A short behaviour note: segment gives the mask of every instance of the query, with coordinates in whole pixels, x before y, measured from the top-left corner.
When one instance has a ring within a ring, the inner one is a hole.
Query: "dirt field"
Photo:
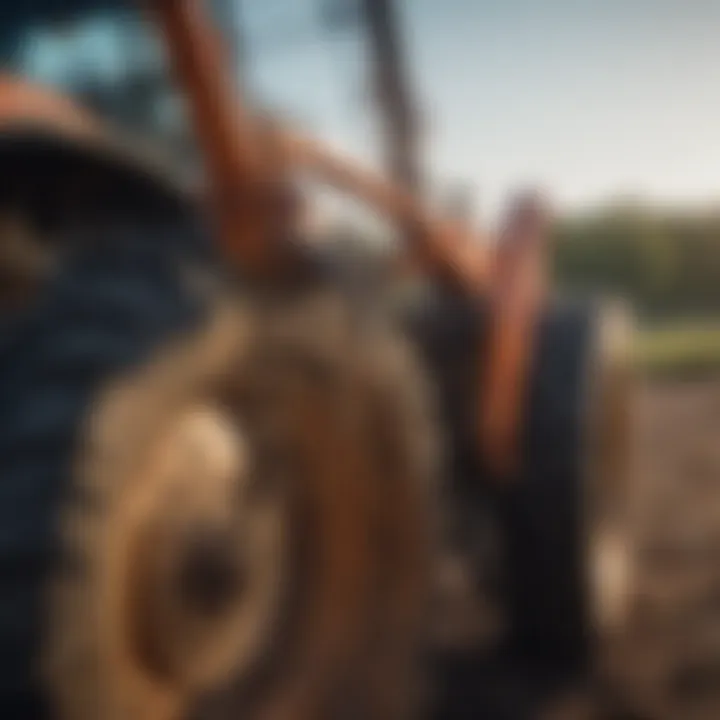
[[[499,671],[497,680],[484,680],[486,696],[500,699],[487,715],[478,715],[462,706],[460,712],[446,717],[486,717],[490,720],[692,720],[720,720],[720,378],[698,382],[648,381],[639,389],[635,405],[633,469],[629,479],[630,500],[628,528],[633,537],[628,546],[634,548],[635,568],[630,605],[620,632],[601,641],[598,671],[589,687],[577,688],[552,698],[529,711],[516,709],[530,685],[514,666],[506,677]]]
[[[717,720],[720,716],[720,379],[688,383],[668,382],[646,383],[638,396],[635,468],[632,480],[634,528],[637,534],[637,581],[632,612],[626,633],[614,643],[608,658],[608,667],[627,714],[613,713],[612,718],[646,718],[654,720]]]

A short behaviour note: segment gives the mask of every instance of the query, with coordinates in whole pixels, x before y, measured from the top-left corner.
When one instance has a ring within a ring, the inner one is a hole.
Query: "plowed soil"
[[[610,689],[598,689],[548,715],[559,720],[578,720],[588,717],[614,720],[720,720],[720,379],[681,383],[664,381],[644,384],[638,396],[633,487],[633,523],[637,536],[637,566],[632,608],[624,634],[611,644],[608,661]]]

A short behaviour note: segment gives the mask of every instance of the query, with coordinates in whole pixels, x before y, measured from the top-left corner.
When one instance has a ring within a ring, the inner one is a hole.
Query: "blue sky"
[[[429,169],[439,181],[468,180],[476,187],[483,211],[491,216],[511,189],[529,183],[542,185],[561,207],[579,207],[626,193],[669,203],[720,201],[720,0],[400,0],[400,10],[407,21],[414,80],[426,114],[425,140]],[[317,23],[316,10],[320,0],[244,0],[243,7],[253,60],[250,72],[252,86],[266,99],[298,116],[314,133],[351,152],[373,160],[377,157],[359,44],[350,31],[329,36]]]

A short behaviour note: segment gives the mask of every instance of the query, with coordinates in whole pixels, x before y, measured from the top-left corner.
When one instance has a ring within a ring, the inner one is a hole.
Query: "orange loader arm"
[[[478,241],[466,227],[435,217],[410,193],[312,141],[284,130],[264,131],[237,94],[226,65],[222,39],[210,22],[200,0],[146,0],[165,41],[170,61],[187,99],[198,143],[203,153],[210,187],[212,209],[221,244],[230,261],[257,276],[274,277],[284,261],[276,236],[278,218],[273,206],[273,193],[292,170],[301,168],[369,203],[409,230],[413,245],[408,250],[428,276],[471,296],[486,296],[490,304],[490,332],[481,364],[483,374],[477,412],[478,445],[491,468],[499,474],[512,474],[517,457],[517,433],[520,423],[536,320],[543,301],[542,282],[536,281],[543,271],[540,249],[543,221],[539,213],[528,212],[527,202],[516,208],[517,222],[511,218],[505,241],[512,251],[496,254],[489,246]]]
[[[274,251],[266,236],[268,222],[266,200],[267,184],[279,170],[262,151],[263,147],[257,140],[257,125],[238,99],[225,67],[222,38],[209,21],[200,0],[147,0],[147,4],[164,40],[171,65],[184,91],[199,147],[206,167],[213,217],[223,250],[232,262],[256,274],[269,274],[274,257]]]
[[[304,168],[333,185],[351,192],[404,226],[414,229],[414,252],[427,272],[473,292],[482,291],[490,278],[491,255],[485,248],[471,240],[464,228],[430,216],[411,194],[307,139],[283,131],[270,134],[261,132],[259,124],[238,96],[226,68],[222,40],[203,11],[202,0],[147,0],[164,37],[172,66],[188,98],[197,139],[203,153],[209,178],[213,211],[224,249],[232,260],[256,272],[267,273],[279,259],[271,241],[268,195],[291,169]]]

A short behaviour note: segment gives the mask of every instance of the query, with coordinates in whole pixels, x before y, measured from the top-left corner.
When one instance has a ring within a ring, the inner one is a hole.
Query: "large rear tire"
[[[97,494],[75,482],[75,461],[84,441],[84,431],[92,422],[91,410],[95,396],[109,382],[145,362],[164,343],[201,325],[208,310],[209,298],[190,283],[182,265],[166,247],[159,249],[141,231],[127,233],[116,246],[104,244],[69,261],[67,267],[4,338],[0,364],[0,573],[2,580],[0,599],[0,706],[3,717],[44,717],[48,711],[39,680],[37,662],[44,641],[47,616],[45,586],[51,570],[83,573],[86,569],[77,566],[77,558],[60,548],[58,518],[60,507],[69,503],[92,514],[98,512]]]
[[[124,248],[83,255],[51,290],[4,355],[0,436],[0,562],[4,579],[0,602],[0,707],[3,717],[126,718],[235,717],[274,713],[276,717],[336,717],[351,706],[365,716],[403,718],[413,707],[429,595],[434,546],[433,445],[437,439],[425,386],[412,357],[395,336],[357,318],[340,295],[332,291],[309,291],[253,301],[229,299],[162,253]]]

